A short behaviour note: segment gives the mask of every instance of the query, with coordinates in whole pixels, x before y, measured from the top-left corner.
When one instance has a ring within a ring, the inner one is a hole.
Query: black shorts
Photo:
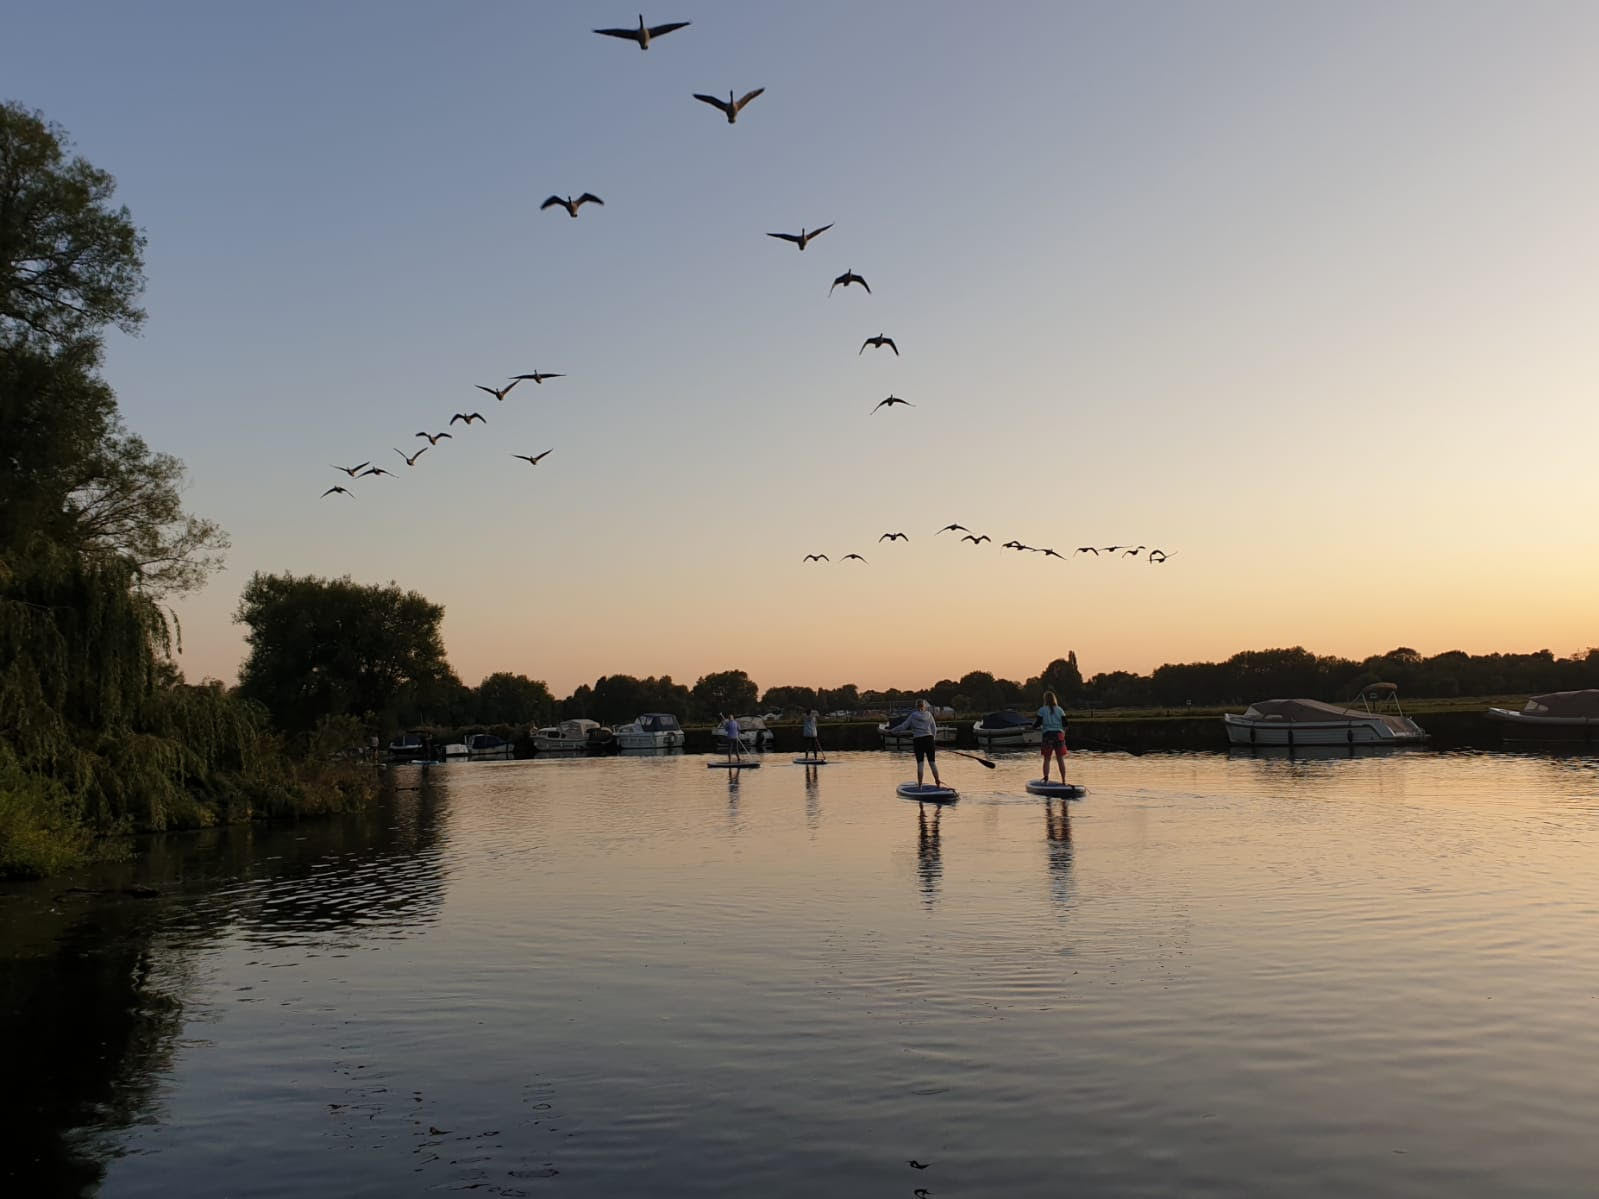
[[[918,736],[913,739],[913,748],[916,760],[918,764],[924,761],[931,762],[935,761],[935,738],[931,735]]]

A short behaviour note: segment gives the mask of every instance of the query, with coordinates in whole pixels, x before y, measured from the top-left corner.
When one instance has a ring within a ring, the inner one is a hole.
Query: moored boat
[[[685,734],[675,715],[664,713],[645,713],[629,724],[618,726],[615,731],[617,745],[623,750],[647,750],[679,748],[685,744]]]
[[[1034,719],[1012,710],[990,713],[973,724],[973,731],[980,746],[987,749],[1041,745],[1043,736],[1041,728],[1034,728]]]
[[[539,728],[534,732],[533,741],[537,753],[582,752],[588,748],[588,733],[603,726],[594,721],[585,719],[562,720],[558,725]]]
[[[745,749],[761,751],[771,748],[775,735],[767,726],[764,718],[760,716],[741,716],[736,718],[740,727],[739,740]],[[729,739],[723,727],[719,725],[713,730],[716,749],[725,752]]]
[[[1341,706],[1310,699],[1276,699],[1255,702],[1243,714],[1225,713],[1223,719],[1230,744],[1248,746],[1320,746],[1417,744],[1428,737],[1424,730],[1404,714],[1398,703],[1396,684],[1378,682],[1363,689],[1358,698],[1363,707]]]
[[[485,733],[474,733],[466,736],[465,743],[468,757],[475,758],[511,757],[514,753],[514,744],[510,741],[493,734]]]
[[[1520,711],[1491,707],[1485,713],[1491,719],[1501,724],[1504,738],[1515,740],[1599,740],[1599,689],[1583,689],[1542,694],[1530,697]]]

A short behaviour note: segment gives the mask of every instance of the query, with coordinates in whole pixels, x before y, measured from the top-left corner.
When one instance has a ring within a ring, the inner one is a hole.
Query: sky
[[[449,660],[467,684],[500,669],[543,678],[558,695],[598,676],[747,670],[760,685],[916,687],[977,669],[1022,679],[1073,649],[1086,675],[1288,645],[1357,657],[1390,649],[1575,652],[1595,643],[1594,445],[1599,441],[1599,157],[1592,152],[1599,6],[1583,3],[1028,3],[687,1],[644,13],[649,22],[692,21],[647,50],[589,32],[638,20],[608,3],[59,3],[11,12],[0,48],[0,96],[44,111],[104,170],[148,237],[145,330],[111,337],[106,369],[131,428],[189,465],[188,506],[231,534],[226,570],[179,604],[187,676],[235,679],[246,645],[232,613],[254,571],[391,580],[442,604]],[[1170,561],[1004,552],[1010,538],[1055,549],[1142,543]],[[397,473],[322,499],[340,464],[370,459]],[[766,88],[732,126],[691,93]],[[471,410],[487,416],[405,467],[397,454]],[[473,389],[537,369],[567,376],[495,398]],[[574,220],[541,200],[586,191],[604,198]],[[803,252],[764,235],[834,224]],[[979,548],[934,531],[953,521],[994,538]],[[873,290],[827,286],[852,267]],[[903,354],[857,347],[884,332]]]

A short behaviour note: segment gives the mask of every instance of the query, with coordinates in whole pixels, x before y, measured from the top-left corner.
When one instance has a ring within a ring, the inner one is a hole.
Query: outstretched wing
[[[767,236],[784,240],[798,244],[802,240],[800,236],[795,234],[781,233],[768,233]]]
[[[653,27],[649,27],[648,34],[652,39],[688,26],[692,22],[685,21],[683,22],[675,22]]]
[[[494,395],[498,398],[501,394],[493,388],[482,385],[474,385],[478,390],[483,390],[489,394]]]
[[[459,413],[454,414],[448,423],[452,425],[458,421],[469,423],[471,423],[465,415],[458,412]]]
[[[890,338],[884,338],[881,344],[885,344],[894,351],[895,355],[900,356],[896,343]]]
[[[604,202],[600,197],[588,192],[584,192],[575,202],[574,207],[580,207],[585,203],[594,203],[603,206]]]
[[[596,34],[621,38],[638,42],[640,32],[636,29],[614,29],[597,29],[592,31]]]
[[[747,93],[736,102],[736,109],[741,109],[751,101],[760,95],[764,93],[764,86],[753,90]]]
[[[711,105],[723,112],[724,114],[730,111],[730,107],[728,103],[717,97],[695,93],[693,98]]]
[[[808,238],[813,239],[833,227],[832,223],[809,231]]]
[[[565,201],[560,197],[551,194],[545,201],[540,204],[540,211],[550,208],[552,206],[558,206],[565,207]]]

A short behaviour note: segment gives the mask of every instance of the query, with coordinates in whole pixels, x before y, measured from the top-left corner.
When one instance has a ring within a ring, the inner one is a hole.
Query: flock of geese
[[[1102,555],[1117,555],[1123,558],[1144,556],[1148,564],[1161,564],[1176,555],[1159,548],[1151,548],[1143,544],[1131,545],[1118,544],[1109,546],[1080,546],[1075,548],[1071,557],[1081,554]],[[957,540],[980,546],[993,540],[988,534],[975,534],[959,523],[951,523],[936,531],[935,536],[949,532],[958,532],[965,534]],[[1037,553],[1064,561],[1069,557],[1047,547],[1035,547],[1014,539],[998,544],[1000,549]],[[909,535],[901,531],[883,532],[877,540],[881,542],[910,541]],[[810,553],[803,556],[802,563],[832,562],[827,554]],[[867,560],[861,554],[852,552],[841,557],[840,562],[855,560],[867,565]]]
[[[414,468],[421,457],[442,440],[453,440],[454,436],[448,429],[458,423],[468,427],[475,423],[487,424],[487,418],[477,411],[453,413],[445,430],[433,433],[419,431],[413,436],[427,440],[427,444],[409,454],[397,447],[393,450],[403,461],[407,468]],[[526,381],[542,384],[545,380],[565,377],[563,373],[535,371],[511,377],[504,387],[474,385],[477,389],[492,395],[500,402],[504,402],[506,397],[519,382]],[[332,465],[332,469],[342,472],[352,480],[370,477],[395,477],[394,473],[374,464],[369,459],[353,466]],[[513,458],[521,459],[535,466],[553,450],[546,449],[537,454],[511,454]],[[341,485],[335,485],[323,492],[321,498],[336,495],[354,498],[354,492]]]
[[[640,13],[637,27],[595,29],[597,35],[631,41],[646,52],[654,40],[691,25],[687,20],[649,26]],[[1071,554],[1140,558],[1152,565],[1164,564],[1173,554],[1145,544],[1104,546],[1088,545],[1076,547]],[[727,99],[695,92],[692,98],[720,111],[732,126],[746,107],[766,91],[759,86],[738,97],[731,88]],[[602,198],[586,190],[576,197],[551,195],[540,204],[540,211],[561,207],[575,220],[584,204],[605,206]],[[504,387],[474,385],[501,403],[518,383],[529,380],[536,384],[566,376],[560,373],[535,371],[510,377]],[[435,433],[420,431],[414,435],[428,442],[411,454],[395,449],[407,468],[414,468],[423,454],[455,435],[447,430]],[[798,233],[772,232],[769,237],[793,244],[800,252],[834,225],[830,223],[813,228],[803,227]],[[367,460],[354,466],[333,466],[353,480],[377,476],[394,477],[394,473]],[[866,278],[850,267],[831,281],[829,297],[840,287],[858,286],[869,296],[872,290]],[[959,523],[950,523],[936,533],[962,533],[958,541],[980,547],[992,541],[988,534],[977,534]],[[1064,561],[1068,557],[1049,547],[1033,546],[1014,539],[999,544],[999,549],[1034,553]],[[857,355],[863,355],[866,349],[891,349],[897,359],[902,355],[893,337],[880,333],[863,341]],[[871,407],[870,414],[900,406],[915,407],[914,403],[892,394]],[[448,426],[488,422],[481,412],[454,412]],[[552,450],[546,449],[539,453],[510,455],[536,467]],[[322,499],[332,495],[354,496],[352,491],[338,484],[322,492]],[[904,532],[885,532],[877,542],[910,541]],[[804,563],[832,562],[827,554],[811,553],[804,556]],[[843,555],[838,562],[856,561],[867,565],[867,559],[857,551]]]

